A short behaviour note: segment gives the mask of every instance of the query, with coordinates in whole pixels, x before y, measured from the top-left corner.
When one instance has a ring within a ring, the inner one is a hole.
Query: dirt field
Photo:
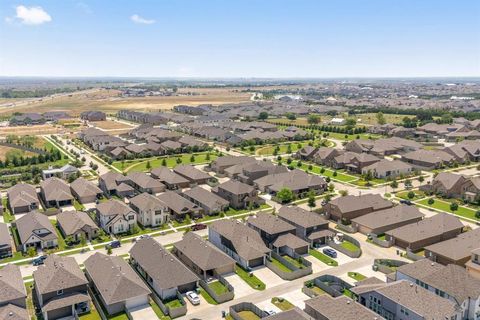
[[[62,128],[48,124],[43,125],[22,126],[6,127],[0,127],[0,136],[6,136],[11,134],[21,136],[28,135],[32,135],[49,134],[61,132]]]
[[[115,90],[98,90],[98,91],[59,97],[43,99],[43,101],[38,101],[22,104],[19,101],[17,106],[0,108],[0,115],[6,115],[16,112],[37,112],[42,113],[48,111],[67,111],[73,116],[78,116],[81,112],[89,110],[100,110],[110,113],[114,113],[121,109],[127,109],[143,111],[165,110],[170,109],[174,106],[180,104],[192,105],[207,104],[240,103],[239,102],[250,101],[250,94],[239,92],[241,89],[231,88],[180,88],[178,91],[179,96],[153,97],[130,97],[126,98],[119,96],[119,91]],[[198,95],[188,95],[188,93],[195,93]]]
[[[108,121],[103,121],[91,122],[92,125],[98,128],[106,130],[116,130],[127,129],[131,130],[135,127],[121,122],[106,120]]]
[[[34,155],[34,153],[26,151],[25,151],[15,148],[4,146],[0,146],[0,160],[2,160],[2,161],[6,159],[6,155],[10,152],[10,153],[14,153],[18,155],[19,156],[29,157]]]

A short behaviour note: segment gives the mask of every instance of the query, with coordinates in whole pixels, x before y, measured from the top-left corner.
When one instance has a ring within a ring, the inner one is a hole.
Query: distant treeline
[[[70,87],[65,88],[44,89],[26,90],[2,89],[0,89],[0,97],[3,98],[39,98],[48,96],[54,94],[64,93],[68,93],[86,89],[88,88],[82,88],[78,87],[74,88]]]
[[[354,106],[349,110],[349,114],[376,113],[381,112],[385,114],[391,114],[408,115],[415,116],[420,121],[429,121],[433,120],[433,117],[444,117],[445,115],[449,115],[453,118],[463,117],[470,120],[480,119],[480,111],[471,112],[457,111],[441,109],[419,109],[409,108],[403,109],[401,108],[383,107]]]

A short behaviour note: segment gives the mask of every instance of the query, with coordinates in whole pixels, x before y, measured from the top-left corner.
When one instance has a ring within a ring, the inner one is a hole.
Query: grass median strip
[[[241,267],[237,265],[235,268],[235,273],[251,287],[254,289],[259,290],[265,290],[266,286],[263,282],[252,273],[247,272],[246,270]]]
[[[416,203],[423,206],[428,207],[442,211],[448,212],[462,217],[479,221],[480,219],[479,219],[475,216],[476,212],[476,210],[472,209],[462,206],[458,206],[458,210],[451,210],[451,203],[438,199],[434,199],[434,203],[433,204],[429,204],[429,199],[424,199],[417,202]]]
[[[355,272],[348,272],[348,276],[353,279],[357,281],[360,281],[366,279],[367,277],[362,274]]]

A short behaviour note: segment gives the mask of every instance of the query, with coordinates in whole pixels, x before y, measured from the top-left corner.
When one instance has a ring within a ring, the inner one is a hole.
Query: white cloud
[[[51,16],[41,7],[27,7],[22,5],[16,6],[16,14],[15,19],[18,20],[23,24],[28,25],[39,25],[48,22],[52,21]],[[7,21],[12,21],[12,18],[7,18]]]
[[[140,16],[136,14],[135,14],[130,17],[130,18],[134,23],[143,24],[154,24],[156,21],[152,19],[147,19]]]

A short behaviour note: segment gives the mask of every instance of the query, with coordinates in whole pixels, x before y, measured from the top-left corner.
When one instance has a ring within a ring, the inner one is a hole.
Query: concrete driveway
[[[211,305],[204,299],[202,295],[198,294],[200,300],[200,304],[198,305],[193,305],[187,298],[185,294],[183,294],[183,297],[186,303],[187,307],[187,312],[197,312],[210,307]]]
[[[158,317],[150,306],[151,305],[144,305],[128,310],[129,315],[132,320],[144,320],[157,319]]]
[[[234,273],[230,273],[232,274],[225,275],[224,278],[233,286],[235,293],[235,298],[238,298],[247,296],[256,292],[258,291],[252,288],[236,274]]]
[[[267,267],[265,266],[264,266],[254,269],[253,269],[253,274],[258,277],[261,281],[265,283],[267,287],[276,286],[284,283],[288,281],[282,279]]]

